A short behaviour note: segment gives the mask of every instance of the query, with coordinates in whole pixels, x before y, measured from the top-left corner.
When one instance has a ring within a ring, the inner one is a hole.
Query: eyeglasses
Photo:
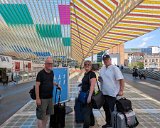
[[[53,63],[44,63],[48,65],[53,65]]]
[[[91,64],[84,64],[84,66],[91,66]]]

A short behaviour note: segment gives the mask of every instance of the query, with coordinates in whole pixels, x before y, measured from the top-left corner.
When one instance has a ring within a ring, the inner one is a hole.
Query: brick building
[[[119,62],[118,65],[124,65],[124,44],[119,44],[121,45],[117,45],[117,46],[110,49],[108,51],[111,56],[118,56],[119,60],[118,58]]]

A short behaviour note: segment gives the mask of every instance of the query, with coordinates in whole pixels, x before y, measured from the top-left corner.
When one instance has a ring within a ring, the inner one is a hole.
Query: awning
[[[160,27],[160,0],[71,0],[73,1],[67,0],[2,0],[0,3],[0,54],[8,55],[25,58],[35,58],[51,56],[61,57],[63,56],[67,57],[71,57],[81,62],[87,57],[100,52],[103,50],[109,49],[125,42],[133,39]]]
[[[128,41],[145,34],[160,27],[160,0],[84,0],[78,1],[80,0],[71,0],[71,30],[72,52],[72,57],[76,59],[81,62],[87,57],[100,52],[101,51],[106,50]]]

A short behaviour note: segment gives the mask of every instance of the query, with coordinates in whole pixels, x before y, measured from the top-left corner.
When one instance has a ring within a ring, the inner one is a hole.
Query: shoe
[[[108,124],[106,124],[101,127],[103,128],[110,128],[111,127],[112,128],[112,126]]]

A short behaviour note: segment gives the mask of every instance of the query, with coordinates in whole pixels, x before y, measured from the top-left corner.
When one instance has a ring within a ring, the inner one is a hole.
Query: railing
[[[21,71],[17,73],[17,77],[16,75],[15,78],[17,80],[14,80],[18,82],[16,83],[22,83],[27,81],[31,81],[36,79],[37,73],[42,69],[37,69],[35,70],[30,72],[26,71]],[[74,74],[74,72],[80,71],[80,69],[76,69],[72,68],[74,69],[69,69],[70,74]]]
[[[14,72],[14,77],[13,78],[15,82],[16,80],[16,83],[21,83],[30,81],[35,80],[36,77],[38,72],[40,71],[38,70],[34,71],[24,71]]]
[[[138,71],[141,75],[141,73],[145,74],[147,78],[155,79],[156,80],[160,80],[160,71],[153,71],[142,69],[138,69]],[[126,73],[131,74],[133,73],[133,69],[131,69],[126,67],[124,68],[123,68],[122,72]]]

